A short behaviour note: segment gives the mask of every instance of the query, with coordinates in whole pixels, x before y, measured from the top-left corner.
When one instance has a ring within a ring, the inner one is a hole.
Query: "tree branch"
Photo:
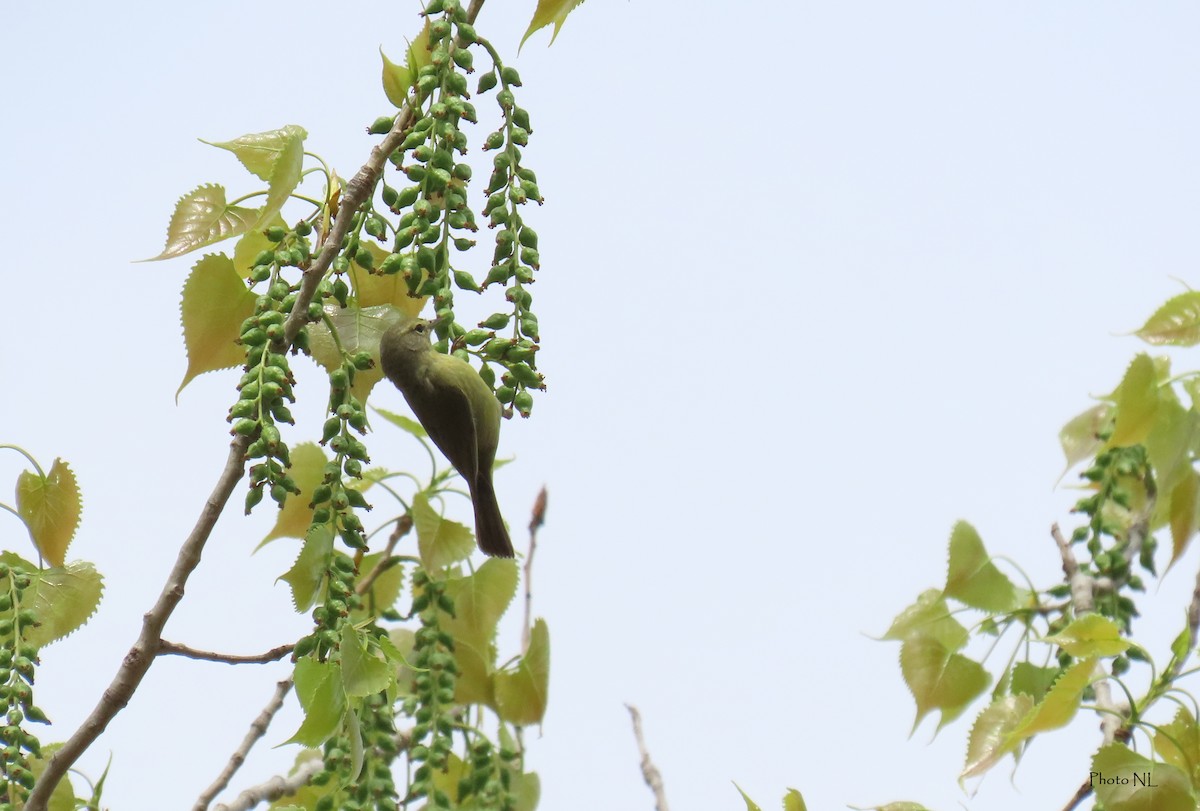
[[[206,811],[213,799],[228,786],[229,782],[243,764],[250,750],[258,740],[264,736],[274,716],[282,706],[285,697],[293,685],[293,681],[290,677],[277,683],[276,689],[270,701],[253,722],[242,742],[232,755],[226,766],[210,786],[201,793],[193,807],[193,811]]]
[[[124,658],[115,677],[88,718],[50,759],[31,793],[26,805],[27,811],[45,811],[50,795],[67,771],[104,730],[115,715],[127,705],[155,658],[161,641],[161,632],[171,614],[183,596],[187,579],[200,562],[202,550],[234,488],[241,479],[244,471],[244,454],[251,439],[238,436],[231,444],[226,463],[211,494],[205,503],[193,529],[181,547],[175,563],[159,596],[151,610],[144,615],[141,633]]]
[[[537,534],[538,529],[544,524],[548,498],[547,490],[544,485],[535,500],[529,525],[530,543],[524,566],[525,598],[525,608],[522,641],[522,648],[523,652],[528,650],[531,628],[531,613],[532,593],[531,584],[532,562],[536,548]]]
[[[292,774],[285,776],[276,775],[263,783],[245,790],[230,804],[219,804],[213,807],[213,811],[250,811],[260,803],[273,801],[295,793],[309,782],[324,766],[323,759],[319,756],[315,756],[298,766]]]
[[[160,640],[159,647],[155,655],[177,655],[192,659],[219,662],[229,664],[264,664],[280,660],[289,654],[295,647],[294,643],[285,644],[272,649],[264,653],[255,655],[244,655],[224,654],[196,649],[177,643],[170,642],[166,640]]]
[[[656,811],[668,811],[668,807],[661,775],[653,763],[644,742],[640,714],[636,707],[630,704],[625,704],[631,716],[635,736],[641,756],[641,768],[645,782],[651,789],[655,797],[655,805]]]

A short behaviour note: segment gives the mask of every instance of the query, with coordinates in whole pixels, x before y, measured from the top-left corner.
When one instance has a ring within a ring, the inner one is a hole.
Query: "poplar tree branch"
[[[214,798],[227,787],[232,778],[243,764],[250,750],[258,740],[264,736],[273,718],[282,706],[286,695],[294,683],[290,677],[277,683],[275,692],[266,706],[253,722],[242,742],[231,756],[226,766],[210,786],[201,793],[193,807],[193,811],[206,811]]]
[[[642,730],[640,713],[632,704],[625,704],[631,716],[635,736],[641,756],[641,768],[644,780],[654,794],[656,811],[668,811],[668,806],[661,774],[653,763],[645,744]]]
[[[170,642],[166,640],[160,640],[157,656],[176,655],[197,660],[218,662],[228,664],[264,664],[280,660],[292,652],[295,646],[291,643],[279,646],[261,654],[247,655],[224,654],[196,649],[177,643]]]

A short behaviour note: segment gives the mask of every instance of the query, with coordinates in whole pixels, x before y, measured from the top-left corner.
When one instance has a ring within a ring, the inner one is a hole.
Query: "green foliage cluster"
[[[1069,469],[1081,466],[1082,496],[1072,510],[1082,521],[1066,538],[1055,526],[1053,533],[1063,559],[1064,581],[1042,589],[1018,587],[996,564],[973,527],[960,521],[951,534],[945,585],[925,591],[895,619],[883,638],[901,643],[901,673],[917,704],[915,726],[934,709],[940,712],[939,731],[989,692],[971,727],[961,781],[983,775],[1010,754],[1018,763],[1036,736],[1068,725],[1082,708],[1104,719],[1105,737],[1092,759],[1092,773],[1124,778],[1104,781],[1084,779],[1075,802],[1092,793],[1103,811],[1196,807],[1200,790],[1200,706],[1183,685],[1199,668],[1187,666],[1200,640],[1200,594],[1169,651],[1157,658],[1133,639],[1139,594],[1145,592],[1144,576],[1156,577],[1157,532],[1169,532],[1172,541],[1168,569],[1177,562],[1200,527],[1200,472],[1200,371],[1171,376],[1169,358],[1138,354],[1113,392],[1067,423],[1059,436]],[[1200,293],[1189,291],[1166,302],[1136,334],[1151,345],[1193,346],[1200,342]],[[965,652],[972,639],[986,642],[988,655],[977,661]],[[1138,735],[1147,738],[1150,759],[1132,748]],[[893,803],[879,809],[923,809],[917,803]],[[989,667],[990,654],[1006,647],[1010,654]],[[978,617],[969,628],[959,620],[969,611]]]
[[[377,809],[418,802],[430,808],[532,810],[539,794],[537,775],[525,772],[521,728],[540,722],[546,709],[550,636],[542,619],[527,628],[528,645],[504,662],[495,644],[497,625],[515,596],[520,573],[514,560],[490,560],[475,569],[468,560],[475,547],[470,529],[442,515],[447,499],[462,494],[452,468],[441,465],[421,426],[399,414],[375,413],[412,435],[430,457],[428,477],[369,466],[367,397],[380,377],[377,342],[388,326],[434,302],[439,350],[474,359],[508,415],[530,416],[534,391],[546,388],[536,364],[540,336],[530,288],[540,267],[537,233],[525,222],[524,207],[544,199],[523,154],[532,130],[529,112],[515,100],[521,77],[473,27],[474,13],[457,0],[429,0],[403,65],[383,57],[383,91],[397,109],[368,128],[390,146],[347,182],[305,147],[307,131],[294,125],[211,144],[230,152],[264,187],[230,201],[223,186],[204,183],[177,201],[159,260],[176,257],[236,238],[232,252],[207,253],[194,264],[183,288],[181,315],[188,362],[179,390],[203,372],[242,366],[229,416],[235,457],[248,467],[247,514],[269,495],[280,511],[263,544],[283,537],[300,539],[296,562],[283,576],[298,611],[311,613],[313,628],[292,646],[295,690],[305,717],[289,741],[303,746],[297,766],[319,757],[322,765],[296,795],[276,801],[275,808]],[[48,473],[18,447],[34,468],[19,476],[16,507],[0,504],[26,525],[40,563],[6,552],[0,562],[0,700],[7,708],[0,728],[0,808],[20,808],[57,744],[43,746],[26,725],[47,718],[31,701],[38,650],[87,622],[99,602],[103,581],[89,564],[64,560],[83,504],[70,467],[57,459]],[[292,364],[297,354],[310,356],[329,376],[327,412],[318,443],[287,441],[299,388]],[[483,151],[493,153],[478,207],[468,200],[475,169],[466,159],[469,125],[479,122],[467,78],[483,63],[473,95],[494,94],[500,124],[483,138]],[[481,293],[501,289],[505,305],[469,329],[456,320],[455,292]],[[491,261],[478,283],[465,258],[483,221],[495,232]],[[552,23],[556,31],[579,0],[541,0],[527,34]],[[397,512],[369,531],[364,521],[371,487],[395,500]],[[48,802],[56,811],[83,803],[63,779]],[[101,778],[88,802],[99,805]],[[321,182],[318,195],[306,191],[312,179]]]

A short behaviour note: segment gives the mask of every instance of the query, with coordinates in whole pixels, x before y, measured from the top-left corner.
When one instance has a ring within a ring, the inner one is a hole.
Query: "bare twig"
[[[536,549],[537,531],[544,524],[548,500],[547,490],[544,485],[535,500],[529,525],[530,543],[524,566],[525,598],[525,608],[522,647],[523,652],[528,650],[531,630],[531,607],[532,599],[531,578],[533,557]]]
[[[266,781],[241,792],[232,803],[213,806],[213,811],[249,811],[262,802],[269,802],[295,793],[309,782],[324,766],[322,757],[316,756],[298,766],[293,773],[286,776],[277,775]]]
[[[219,662],[229,664],[264,664],[280,660],[292,652],[295,646],[291,644],[282,645],[260,654],[252,655],[243,655],[225,654],[195,649],[185,645],[164,640],[160,640],[156,656],[177,655],[192,659]]]
[[[668,811],[668,807],[661,775],[653,763],[645,744],[642,730],[640,714],[636,707],[630,704],[625,704],[631,716],[635,736],[641,756],[641,769],[645,781],[655,796],[656,811]]]
[[[399,541],[412,529],[413,520],[410,514],[406,513],[396,520],[396,526],[390,535],[384,551],[379,560],[370,572],[360,581],[355,590],[358,595],[365,595],[370,589],[376,580],[382,573],[395,564],[391,559],[391,555]]]
[[[201,793],[193,807],[193,811],[206,811],[213,799],[228,786],[229,782],[243,764],[249,751],[266,732],[274,716],[282,706],[285,697],[294,683],[290,677],[277,683],[275,692],[266,706],[252,723],[249,730],[240,745],[230,758],[226,766],[210,786]]]

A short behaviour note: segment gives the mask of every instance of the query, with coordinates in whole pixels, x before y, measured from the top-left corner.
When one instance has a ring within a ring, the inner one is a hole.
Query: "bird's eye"
[[[425,330],[425,324],[419,323],[414,327],[414,331],[420,334],[424,334]]]

